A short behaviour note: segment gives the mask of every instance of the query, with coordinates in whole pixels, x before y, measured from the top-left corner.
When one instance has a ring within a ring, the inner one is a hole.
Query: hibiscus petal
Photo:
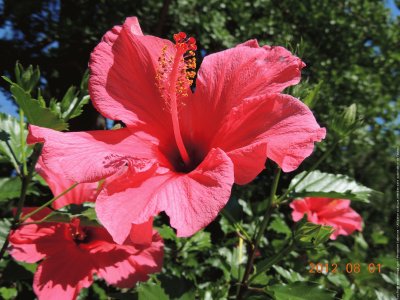
[[[81,289],[89,287],[93,281],[92,274],[93,270],[90,262],[90,258],[80,253],[80,252],[69,249],[66,249],[57,255],[46,259],[39,265],[34,277],[33,288],[39,299],[44,300],[61,299],[66,300],[75,299],[78,295]]]
[[[153,143],[156,143],[155,139],[148,136],[133,134],[129,129],[125,128],[117,130],[78,132],[69,132],[65,133],[30,125],[29,128],[28,143],[44,143],[42,154],[42,158],[45,165],[51,169],[61,169],[68,179],[77,182],[96,182],[121,170],[127,165],[135,168],[136,172],[146,172],[154,163],[152,159],[156,156],[156,151]]]
[[[244,99],[270,93],[278,93],[287,87],[296,84],[300,81],[301,69],[304,65],[301,60],[282,47],[259,47],[257,41],[251,40],[234,48],[206,56],[201,64],[196,82],[196,90],[194,94],[194,99],[189,102],[185,110],[190,111],[191,119],[194,124],[202,124],[191,129],[195,136],[210,135],[215,132],[226,115],[234,107],[240,104]]]
[[[40,157],[37,165],[36,166],[36,171],[44,178],[52,192],[55,197],[60,194],[66,190],[74,184],[74,182],[68,179],[63,176],[63,170],[59,164],[53,164],[51,169],[46,166],[43,162],[42,156]],[[74,204],[81,204],[85,202],[94,202],[97,195],[98,183],[94,182],[95,183],[82,183],[80,184],[63,196],[57,199],[52,205],[52,208],[59,209],[67,205]]]
[[[150,126],[170,122],[169,114],[165,108],[165,104],[155,83],[158,65],[158,59],[161,55],[163,46],[168,45],[167,52],[173,57],[174,46],[170,41],[151,36],[143,35],[136,17],[127,18],[123,26],[118,26],[107,32],[92,53],[89,64],[91,75],[89,81],[89,91],[94,105],[100,113],[110,119],[121,120],[128,125],[139,124],[143,122]],[[165,124],[158,129],[167,128]]]
[[[253,40],[242,44],[237,47],[206,56],[203,61],[199,71],[196,83],[196,91],[202,100],[203,104],[207,109],[216,108],[224,113],[239,104],[246,98],[265,94],[282,92],[284,88],[296,84],[300,81],[301,69],[305,64],[298,58],[282,47],[272,47],[268,46],[260,47]]]
[[[130,233],[130,242],[135,245],[138,245],[147,246],[151,244],[153,235],[153,217],[151,217],[148,221],[141,224],[133,224]]]
[[[17,260],[26,262],[30,263],[34,263],[44,258],[46,253],[37,248],[37,242],[39,241],[43,242],[43,238],[49,235],[53,235],[56,231],[55,226],[49,223],[45,225],[35,224],[23,225],[16,229],[11,232],[9,240],[10,242],[10,247],[9,252],[12,257]],[[46,208],[30,217],[26,222],[36,221],[40,220],[49,214],[52,210]],[[33,207],[31,208],[23,208],[23,215],[29,213],[37,207]],[[50,247],[52,246],[50,243]]]
[[[242,185],[246,184],[252,181],[265,167],[265,162],[267,154],[267,143],[265,142],[251,144],[231,151],[228,154],[231,159],[234,165],[235,179],[235,183]]]
[[[146,281],[148,278],[148,274],[160,272],[162,268],[164,243],[157,232],[153,230],[151,237],[152,240],[149,246],[144,248],[141,252],[136,252],[127,259],[117,263],[101,267],[98,272],[98,276],[106,280],[108,284],[112,284],[121,288],[131,288],[139,281]]]
[[[171,226],[177,229],[178,236],[190,236],[210,223],[224,206],[229,199],[231,187],[233,183],[233,163],[221,149],[212,149],[205,159],[195,170],[188,174],[182,174],[169,172],[164,174],[140,180],[135,176],[126,175],[108,183],[99,195],[96,204],[96,211],[100,221],[107,229],[117,243],[123,243],[131,231],[131,223],[139,224],[147,221],[149,217],[156,215],[161,211],[165,211],[170,218]]]
[[[189,174],[177,177],[167,185],[157,197],[165,203],[165,210],[170,219],[171,226],[177,229],[177,237],[186,237],[192,235],[206,226],[215,219],[219,212],[226,204],[229,199],[234,178],[233,163],[225,153],[220,149],[212,149],[200,165],[193,171]]]
[[[296,222],[303,218],[304,214],[308,213],[308,218],[310,214],[309,208],[303,198],[298,200],[295,200],[291,202],[289,206],[293,209],[292,214],[292,220]]]
[[[10,247],[9,252],[12,257],[16,260],[30,263],[34,263],[44,258],[46,254],[38,250],[36,245],[36,241],[42,237],[54,232],[54,228],[50,227],[45,228],[41,226],[35,225],[22,225],[19,229],[12,231],[9,239],[10,243]]]
[[[286,172],[294,171],[302,161],[312,153],[314,146],[314,142],[319,141],[325,137],[325,129],[319,126],[309,108],[297,99],[288,95],[278,94],[272,94],[244,100],[242,104],[234,108],[225,119],[222,126],[215,136],[211,147],[220,147],[231,157],[235,164],[235,183],[245,183],[254,178],[263,167],[267,157],[273,160]],[[255,151],[251,155],[254,162],[251,170],[246,170],[249,146],[253,145]],[[260,143],[266,143],[266,151],[261,147]]]

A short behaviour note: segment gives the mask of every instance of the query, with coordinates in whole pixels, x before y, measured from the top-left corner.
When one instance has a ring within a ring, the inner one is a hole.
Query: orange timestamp
[[[342,273],[344,272],[349,274],[354,273],[356,274],[362,271],[366,270],[370,273],[381,273],[382,264],[378,263],[369,263],[368,265],[364,264],[350,262],[344,265],[342,265],[335,263],[316,263],[310,262],[309,265],[310,266],[309,273],[314,274]]]

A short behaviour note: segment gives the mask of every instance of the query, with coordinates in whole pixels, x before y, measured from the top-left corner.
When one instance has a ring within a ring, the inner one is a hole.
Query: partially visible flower
[[[282,93],[284,89],[299,82],[301,71],[305,64],[283,47],[259,46],[256,40],[250,40],[233,48],[205,57],[197,75],[195,93],[191,90],[196,68],[196,41],[182,32],[174,35],[174,42],[148,35],[143,35],[137,18],[127,18],[123,26],[117,26],[107,32],[91,55],[89,89],[94,106],[107,118],[122,121],[127,127],[118,130],[63,133],[30,125],[28,143],[43,143],[43,161],[50,168],[55,164],[59,164],[67,177],[76,182],[93,182],[112,176],[107,182],[96,200],[96,211],[99,219],[118,243],[123,243],[130,232],[131,224],[140,224],[162,211],[166,212],[178,236],[190,236],[210,223],[228,201],[233,183],[245,184],[253,180],[264,168],[266,158],[272,159],[286,172],[296,169],[302,161],[313,152],[314,142],[321,141],[325,136],[325,129],[320,127],[308,107],[297,99]]]
[[[69,300],[76,299],[81,289],[89,287],[93,282],[93,274],[103,279],[109,284],[122,288],[134,286],[136,282],[147,280],[149,273],[159,272],[162,266],[163,254],[163,241],[156,231],[148,230],[135,230],[135,235],[142,235],[137,238],[144,240],[150,240],[149,244],[134,244],[130,242],[124,245],[116,244],[106,230],[102,227],[82,226],[79,219],[74,219],[69,223],[47,223],[22,225],[10,234],[10,254],[16,260],[31,263],[35,263],[41,260],[34,276],[33,289],[40,300]],[[44,209],[26,221],[30,222],[40,220],[49,213],[51,209]],[[31,212],[33,208],[23,210],[24,214]],[[148,229],[151,223],[145,225]]]
[[[94,202],[99,191],[100,191],[98,182],[92,183],[83,183],[79,184],[67,193],[52,203],[52,207],[55,209],[59,209],[67,205],[72,204],[81,204],[85,202]],[[55,163],[51,168],[47,167],[43,162],[42,156],[40,157],[38,162],[36,166],[36,170],[39,174],[46,181],[54,196],[56,196],[60,194],[72,186],[75,182],[66,178],[62,169],[60,165]]]
[[[317,224],[333,226],[334,230],[330,238],[334,241],[338,235],[351,235],[355,230],[362,231],[362,219],[360,215],[350,207],[350,200],[344,199],[323,198],[315,197],[305,197],[307,198],[294,200],[289,206],[293,209],[292,216],[293,220],[296,222],[303,218],[304,214],[307,214],[308,221]]]

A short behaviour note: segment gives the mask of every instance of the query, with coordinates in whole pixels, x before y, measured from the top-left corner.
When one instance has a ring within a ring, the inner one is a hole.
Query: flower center
[[[156,76],[157,82],[161,95],[164,99],[171,116],[175,140],[181,157],[185,165],[190,165],[191,161],[183,141],[180,129],[178,111],[179,106],[183,104],[183,99],[188,96],[188,92],[195,76],[196,60],[194,50],[197,50],[196,41],[193,37],[187,38],[186,34],[182,32],[174,34],[175,46],[175,53],[173,58],[166,53],[168,49],[166,45],[162,48],[162,53],[158,60],[159,64],[159,68]]]
[[[76,218],[73,218],[70,223],[70,229],[71,235],[73,239],[76,243],[84,243],[86,240],[88,236],[87,235],[84,231],[80,225],[80,219]]]

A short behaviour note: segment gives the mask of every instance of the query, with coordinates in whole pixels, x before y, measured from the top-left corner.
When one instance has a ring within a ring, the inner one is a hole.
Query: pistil
[[[188,96],[188,91],[195,75],[194,70],[196,66],[196,62],[193,50],[196,50],[196,42],[194,38],[186,38],[186,34],[182,32],[174,35],[174,37],[176,50],[174,58],[167,57],[167,50],[166,45],[162,50],[162,54],[159,60],[159,65],[160,67],[157,74],[158,86],[162,96],[165,100],[171,114],[174,135],[177,146],[181,157],[186,166],[190,165],[190,158],[183,141],[180,129],[178,109],[179,108],[178,97],[183,97]],[[186,52],[189,54],[185,56]]]

